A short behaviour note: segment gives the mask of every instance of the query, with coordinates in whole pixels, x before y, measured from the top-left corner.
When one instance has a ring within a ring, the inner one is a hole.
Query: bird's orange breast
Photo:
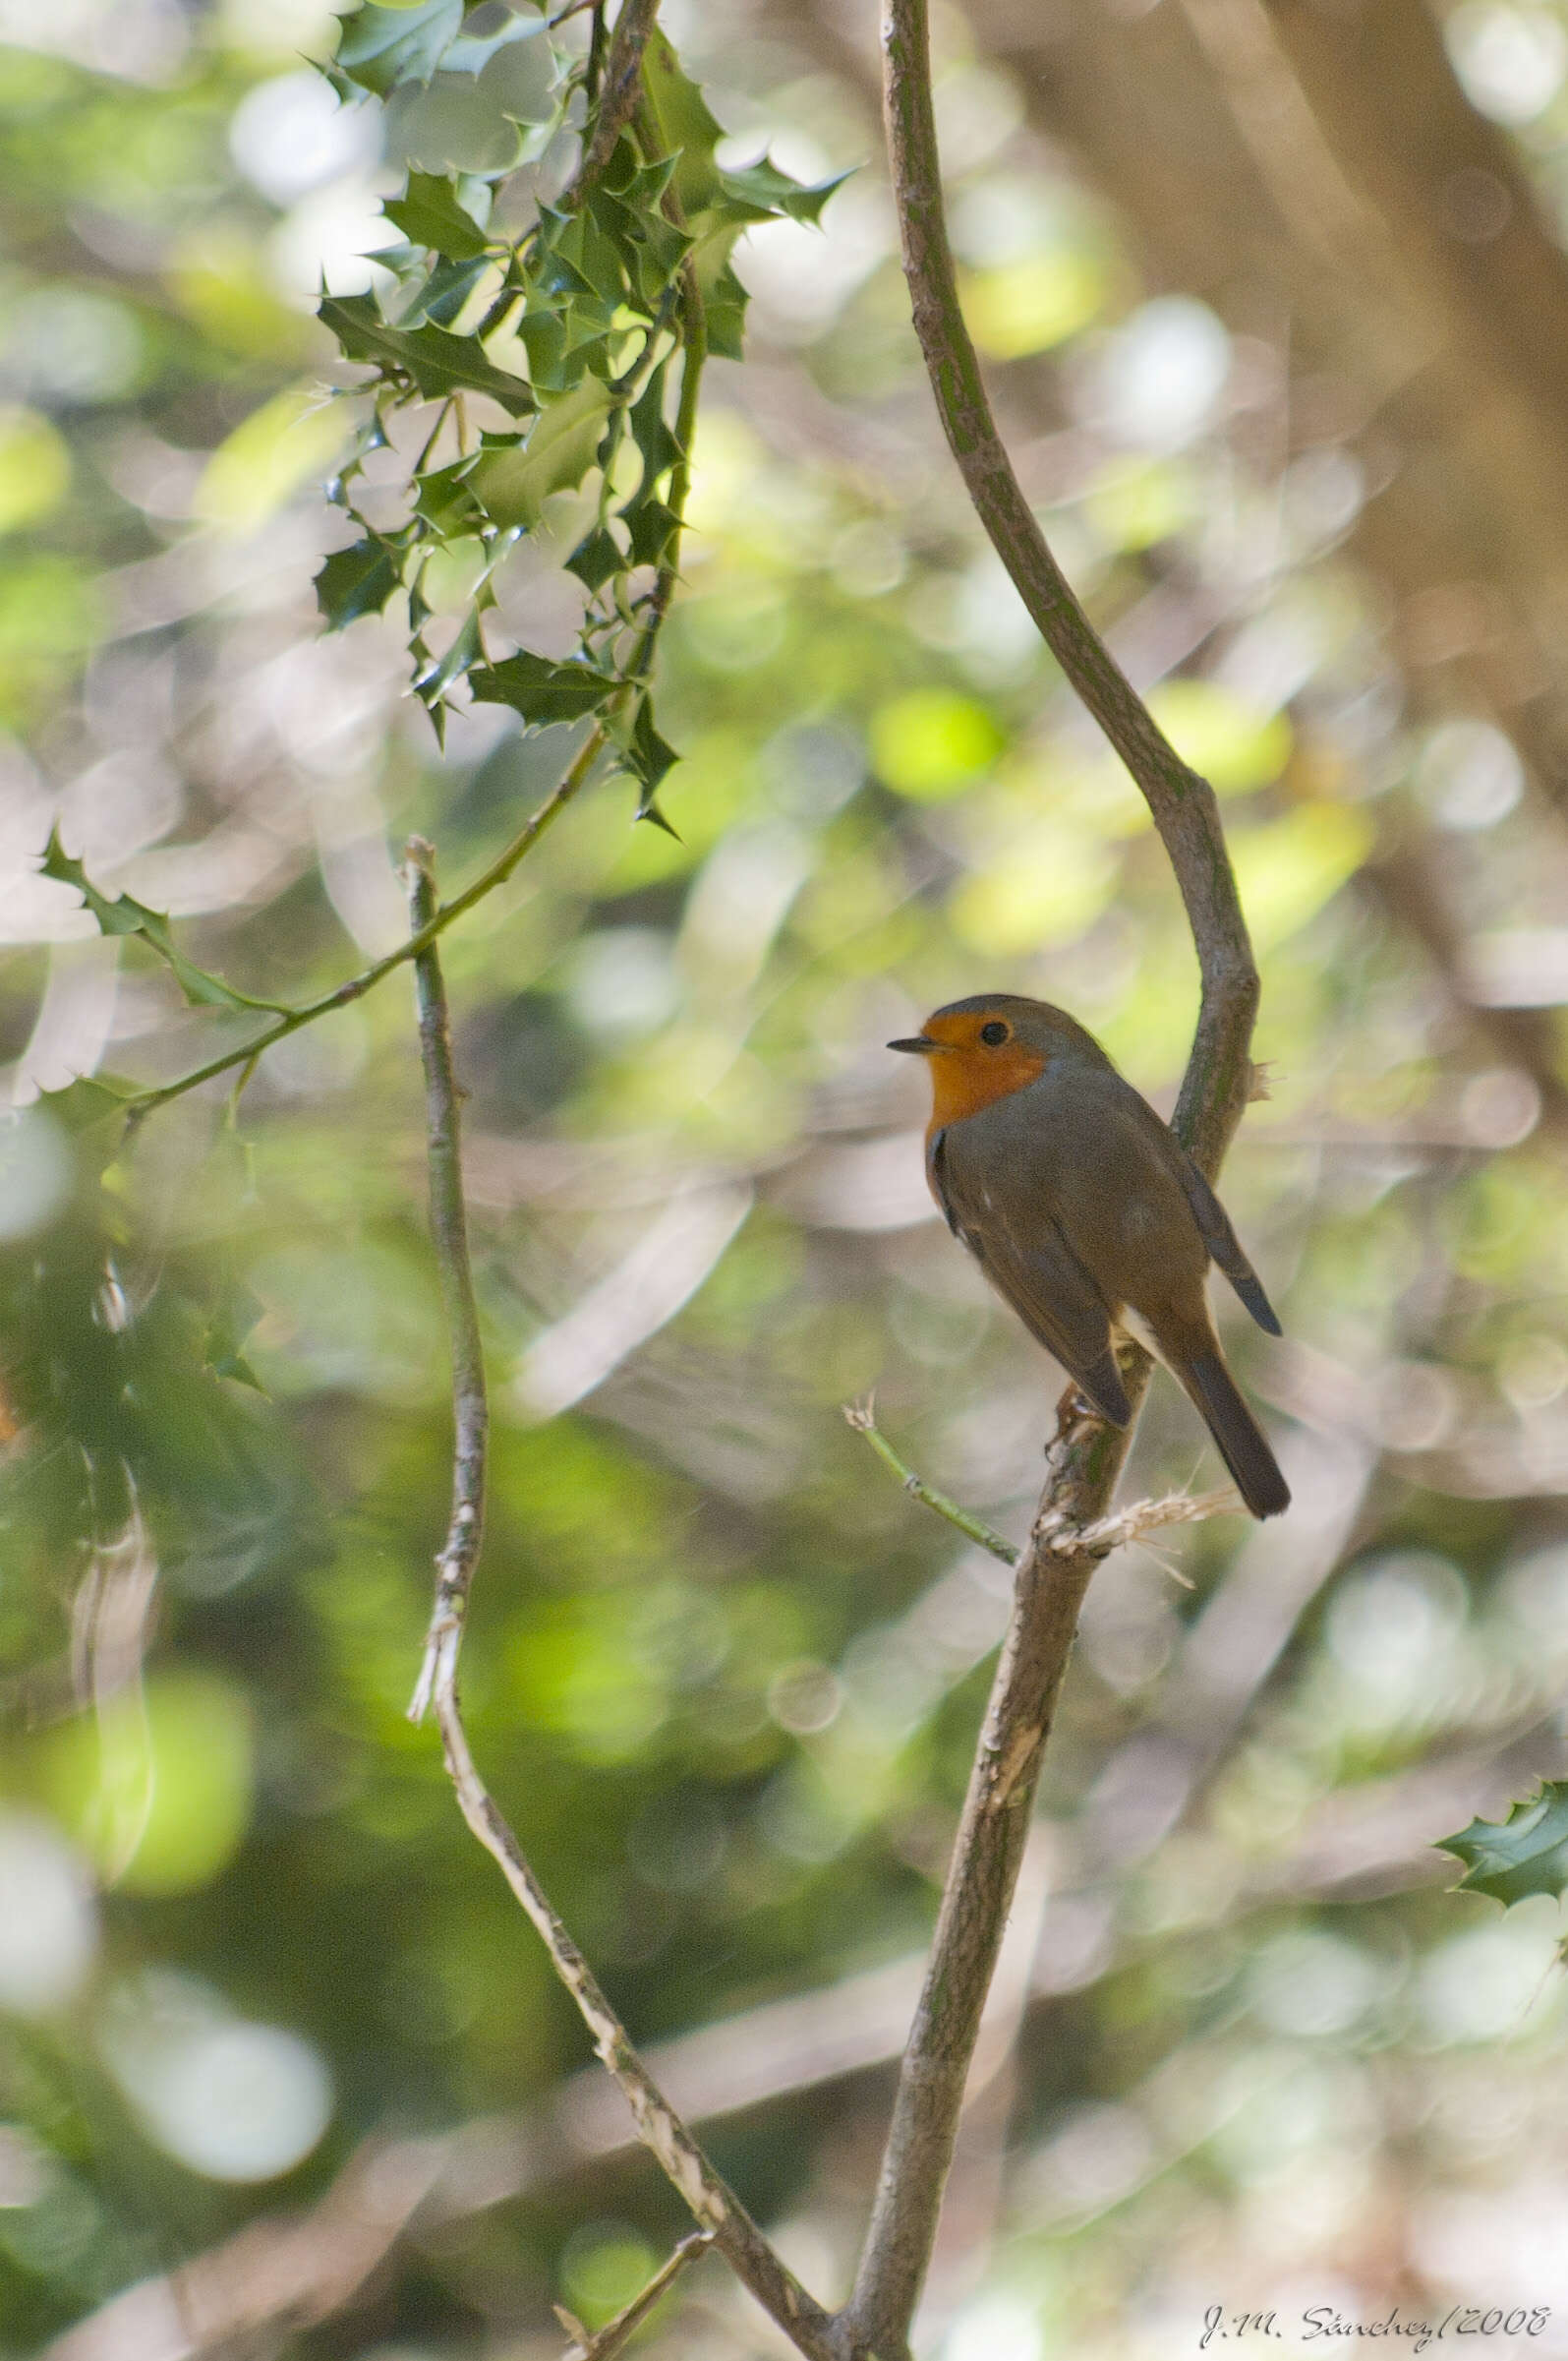
[[[1035,1081],[1045,1070],[1047,1059],[1021,1042],[1010,1042],[1002,1047],[985,1051],[942,1050],[932,1055],[929,1062],[933,1089],[933,1110],[928,1138],[944,1126],[967,1117]]]

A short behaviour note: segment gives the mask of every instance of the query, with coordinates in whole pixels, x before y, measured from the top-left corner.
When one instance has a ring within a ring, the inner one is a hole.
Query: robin
[[[1259,1327],[1278,1336],[1280,1325],[1218,1199],[1169,1128],[1118,1072],[1092,1036],[1064,1010],[1026,997],[999,993],[958,1000],[935,1012],[919,1034],[888,1045],[929,1060],[934,1108],[926,1137],[928,1183],[950,1226],[1037,1340],[1061,1362],[1094,1411],[1123,1428],[1132,1410],[1112,1344],[1135,1314],[1204,1420],[1249,1511],[1260,1519],[1282,1512],[1291,1497],[1273,1452],[1224,1362],[1205,1295],[1208,1265],[1216,1263]]]

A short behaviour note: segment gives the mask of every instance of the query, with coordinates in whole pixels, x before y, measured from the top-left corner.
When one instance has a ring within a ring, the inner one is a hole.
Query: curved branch
[[[1201,1014],[1173,1127],[1212,1178],[1246,1101],[1249,1078],[1248,1056],[1259,986],[1212,787],[1180,758],[1093,627],[1052,554],[1022,493],[997,431],[973,346],[963,323],[945,222],[929,71],[926,0],[889,0],[883,30],[887,131],[912,312],[942,424],[976,512],[1046,644],[1145,797],[1175,872],[1198,956],[1203,984]]]
[[[1045,1747],[1085,1590],[1116,1530],[1101,1523],[1132,1438],[1092,1417],[1070,1389],[1061,1407],[1039,1512],[1017,1570],[1014,1608],[975,1760],[919,2005],[903,2056],[879,2187],[845,2325],[852,2349],[872,2349],[882,2361],[906,2361],[910,2325],[930,2258],[980,2022],[1017,1876]],[[1200,962],[1200,1016],[1174,1121],[1178,1134],[1212,1178],[1246,1104],[1251,1080],[1249,1048],[1260,985],[1211,786],[1177,755],[1087,619],[1031,513],[999,437],[961,311],[945,223],[931,90],[926,0],[887,0],[882,39],[888,139],[913,317],[944,430],[977,513],[1051,652],[1143,793],[1175,873]],[[1151,1364],[1136,1351],[1124,1364],[1135,1422]]]

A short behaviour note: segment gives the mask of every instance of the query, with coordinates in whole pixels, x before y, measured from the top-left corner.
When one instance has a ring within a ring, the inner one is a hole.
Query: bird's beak
[[[886,1046],[895,1051],[926,1055],[934,1052],[944,1045],[924,1034],[888,1041]]]

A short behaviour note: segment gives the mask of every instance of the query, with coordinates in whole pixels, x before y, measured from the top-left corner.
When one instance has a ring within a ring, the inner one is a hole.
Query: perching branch
[[[1211,1178],[1248,1098],[1249,1043],[1259,985],[1212,787],[1178,756],[1088,620],[1043,537],[1001,443],[961,311],[945,224],[929,68],[926,0],[888,0],[884,22],[884,83],[888,139],[912,313],[943,427],[979,518],[1053,656],[1142,792],[1173,866],[1203,974],[1201,1009],[1173,1127]]]
[[[1016,1596],[947,1882],[924,1988],[905,2049],[878,2191],[846,2324],[852,2337],[885,2361],[907,2361],[909,2331],[930,2257],[969,2069],[1022,1854],[1045,1747],[1086,1587],[1113,1538],[1105,1513],[1132,1437],[1089,1414],[1070,1389],[1060,1410],[1039,1513],[1017,1570]],[[945,222],[931,91],[926,0],[886,0],[883,47],[889,148],[912,312],[942,424],[979,517],[1053,655],[1143,793],[1177,877],[1200,965],[1202,1002],[1174,1128],[1212,1178],[1248,1099],[1258,978],[1211,787],[1178,757],[1088,620],[1044,540],[997,434],[974,350],[962,320]],[[1135,1421],[1151,1366],[1142,1352],[1129,1352],[1123,1367]]]
[[[591,2033],[599,2056],[627,2098],[639,2135],[737,2275],[808,2361],[836,2361],[832,2320],[790,2273],[650,2075],[478,1774],[462,1720],[456,1678],[461,1629],[483,1531],[487,1422],[485,1375],[469,1257],[461,1172],[459,1092],[454,1074],[444,991],[431,915],[435,902],[434,855],[417,839],[409,848],[409,908],[413,940],[425,939],[415,957],[426,1095],[433,1239],[446,1311],[453,1379],[454,1431],[453,1506],[446,1542],[438,1558],[436,1600],[426,1653],[411,1713],[416,1720],[434,1705],[449,1775],[470,1831],[494,1858]]]

